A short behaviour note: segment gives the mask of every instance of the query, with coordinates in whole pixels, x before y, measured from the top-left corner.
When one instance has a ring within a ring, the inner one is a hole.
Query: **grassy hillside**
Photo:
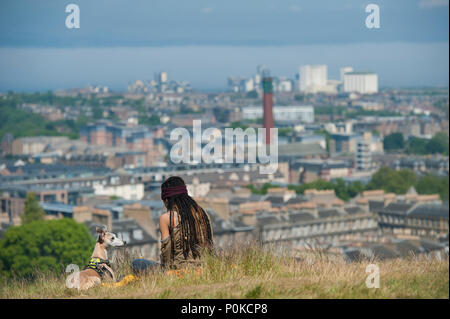
[[[367,276],[366,267],[370,262],[366,261],[348,264],[341,260],[317,253],[312,253],[297,259],[276,255],[271,251],[253,247],[238,250],[234,249],[220,252],[217,257],[207,256],[201,270],[194,268],[176,273],[154,273],[146,275],[137,281],[121,287],[96,287],[84,292],[65,288],[65,275],[41,274],[35,282],[29,282],[17,279],[2,283],[0,290],[0,298],[449,298],[449,259],[440,261],[423,258],[414,258],[372,262],[380,267],[380,289],[368,289],[365,284]],[[127,257],[116,263],[116,274],[123,275],[130,273]]]

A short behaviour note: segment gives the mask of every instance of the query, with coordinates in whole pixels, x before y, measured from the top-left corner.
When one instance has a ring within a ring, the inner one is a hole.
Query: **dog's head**
[[[127,243],[121,239],[115,234],[107,230],[106,226],[102,226],[104,227],[96,227],[96,230],[99,236],[98,237],[98,242],[104,245],[106,247],[104,248],[113,247],[118,247],[123,246]]]

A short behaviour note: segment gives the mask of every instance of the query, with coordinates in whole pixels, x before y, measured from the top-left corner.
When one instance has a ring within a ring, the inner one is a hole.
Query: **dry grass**
[[[294,259],[272,249],[263,249],[254,245],[220,251],[217,256],[205,256],[201,270],[189,268],[177,273],[155,272],[141,277],[138,281],[122,287],[96,287],[83,292],[65,287],[65,274],[58,276],[54,274],[40,274],[35,281],[31,282],[17,279],[7,282],[0,287],[0,298],[217,298],[449,298],[449,267],[448,260],[430,260],[423,258],[398,259],[385,261],[370,261],[380,267],[380,289],[367,289],[365,282],[367,277],[366,268],[369,262],[346,263],[341,260],[314,251],[299,258]],[[117,258],[116,271],[119,277],[130,273],[129,264],[133,256],[123,254]]]

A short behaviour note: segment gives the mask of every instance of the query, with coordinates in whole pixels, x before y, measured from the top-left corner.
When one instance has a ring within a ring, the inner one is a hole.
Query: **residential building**
[[[328,79],[327,66],[325,65],[305,65],[300,67],[300,73],[299,71],[300,80],[300,84],[299,91],[306,93],[316,93],[322,90],[326,87]]]
[[[273,113],[275,121],[286,122],[293,122],[314,123],[314,108],[311,106],[273,106]],[[242,119],[247,120],[255,120],[263,118],[263,111],[262,107],[258,106],[250,106],[242,108]]]
[[[378,92],[378,78],[377,74],[370,72],[348,72],[344,74],[344,92],[352,93],[367,94],[372,94]]]

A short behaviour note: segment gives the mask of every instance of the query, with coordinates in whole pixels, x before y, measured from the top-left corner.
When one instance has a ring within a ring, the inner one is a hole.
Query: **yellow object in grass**
[[[138,280],[136,279],[138,278],[133,275],[126,275],[121,281],[114,283],[102,283],[102,286],[111,287],[120,287],[126,285],[127,285],[132,282]]]
[[[188,273],[198,275],[196,276],[200,276],[202,273],[202,269],[201,267],[197,267],[195,270],[191,269],[184,269],[184,268],[176,270],[169,270],[167,271],[167,275],[174,275],[178,277],[179,278],[183,277],[184,275]]]

